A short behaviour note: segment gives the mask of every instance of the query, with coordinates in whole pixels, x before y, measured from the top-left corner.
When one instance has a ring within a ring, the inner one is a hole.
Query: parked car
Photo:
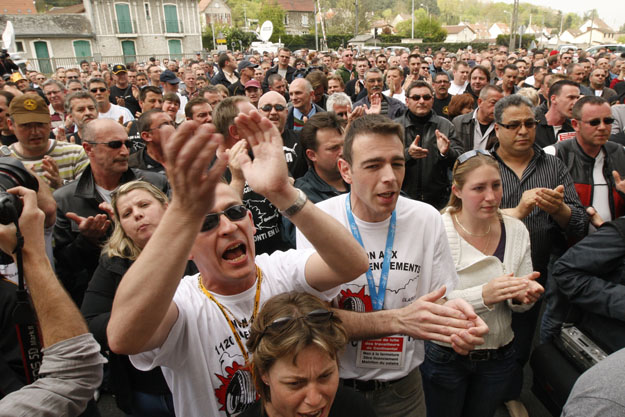
[[[615,53],[625,53],[625,45],[623,44],[606,44],[602,45],[599,45],[590,47],[585,50],[590,54],[593,55],[603,48]]]

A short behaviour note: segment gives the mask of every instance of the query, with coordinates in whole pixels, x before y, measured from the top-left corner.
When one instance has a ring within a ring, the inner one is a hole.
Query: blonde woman
[[[532,270],[529,234],[522,222],[498,211],[502,196],[502,184],[498,163],[487,151],[473,150],[459,156],[454,166],[451,199],[442,214],[459,280],[457,287],[448,298],[464,298],[490,327],[484,344],[466,356],[457,355],[450,346],[426,341],[426,358],[421,368],[428,416],[492,416],[503,400],[515,367],[516,357],[512,342],[514,337],[511,325],[511,311],[526,311],[540,296],[544,288],[534,280],[540,275]]]

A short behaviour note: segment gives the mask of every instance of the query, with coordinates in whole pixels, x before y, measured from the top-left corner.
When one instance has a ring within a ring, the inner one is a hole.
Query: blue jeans
[[[473,358],[456,354],[452,349],[429,342],[425,342],[425,360],[421,367],[428,417],[488,417],[493,416],[497,408],[503,401],[515,367],[516,357],[514,347],[511,343],[495,351],[488,360],[476,360],[481,358]]]
[[[171,394],[161,395],[144,393],[135,390],[132,395],[132,408],[133,410],[132,417],[175,417],[173,402],[173,398]]]

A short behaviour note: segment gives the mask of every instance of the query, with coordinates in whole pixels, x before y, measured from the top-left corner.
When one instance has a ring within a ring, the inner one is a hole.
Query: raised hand
[[[217,147],[223,142],[223,137],[217,133],[213,124],[199,124],[193,121],[186,121],[172,135],[163,138],[163,151],[167,176],[171,186],[173,195],[171,206],[177,207],[194,218],[202,218],[213,205],[215,188],[224,172],[228,161],[227,157],[214,159]]]
[[[268,198],[276,207],[280,207],[281,195],[292,187],[288,180],[288,170],[284,155],[282,138],[280,133],[270,120],[261,116],[257,111],[253,111],[248,114],[240,114],[235,119],[235,124],[241,136],[247,140],[254,154],[253,162],[247,153],[240,153],[236,158],[236,163],[240,165],[246,180],[252,189]],[[294,200],[292,192],[285,204],[290,205]]]
[[[44,171],[43,176],[48,182],[51,188],[57,189],[63,185],[63,181],[60,175],[57,163],[53,158],[48,155],[45,155],[42,160],[42,167]]]
[[[429,151],[425,148],[420,147],[419,145],[420,139],[420,135],[416,135],[415,139],[411,145],[409,146],[408,151],[409,155],[414,159],[419,159],[427,157]]]
[[[368,109],[365,109],[365,113],[368,114],[380,114],[381,110],[381,108],[382,98],[380,93],[377,93],[372,95],[370,106]]]
[[[538,207],[543,210],[550,214],[555,214],[561,209],[564,204],[564,185],[559,185],[553,190],[546,188],[541,188],[537,191],[536,198],[536,202]]]
[[[619,172],[615,170],[611,172],[615,181],[615,186],[617,190],[623,193],[625,193],[625,179],[621,179]]]
[[[82,217],[77,214],[69,211],[66,215],[67,218],[77,223],[79,227],[79,231],[83,236],[94,244],[98,244],[100,238],[104,237],[111,224],[111,222],[105,214],[99,214],[95,216]]]
[[[446,155],[449,149],[450,143],[450,141],[444,133],[440,132],[440,130],[436,129],[435,132],[438,150],[442,155]]]

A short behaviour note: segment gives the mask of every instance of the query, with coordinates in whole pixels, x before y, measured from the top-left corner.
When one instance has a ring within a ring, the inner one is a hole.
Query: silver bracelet
[[[301,189],[295,188],[298,192],[298,196],[294,203],[291,206],[284,210],[278,210],[281,215],[287,218],[289,218],[300,211],[304,206],[308,200],[307,196]]]

